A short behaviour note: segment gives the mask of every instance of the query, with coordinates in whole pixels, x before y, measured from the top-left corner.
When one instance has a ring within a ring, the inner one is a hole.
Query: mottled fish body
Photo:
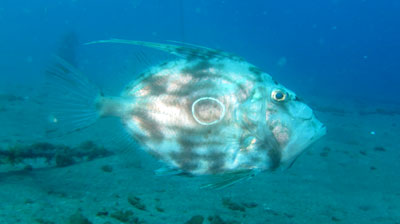
[[[179,56],[179,58],[151,68],[126,87],[120,97],[97,97],[94,101],[96,113],[93,112],[93,117],[110,116],[119,116],[131,134],[147,151],[173,168],[192,174],[219,174],[249,171],[273,170],[282,165],[289,165],[305,148],[325,134],[325,127],[315,117],[311,109],[292,92],[273,80],[271,76],[261,71],[241,58],[228,53],[192,45],[159,44],[155,43],[112,39],[114,40],[98,41],[90,43],[121,43],[139,45],[158,49]],[[51,74],[59,76],[60,71],[71,74],[66,63],[60,63],[64,68]],[[90,117],[88,125],[96,119]],[[87,84],[83,82],[82,88]]]
[[[255,145],[255,140],[247,140],[260,126],[259,121],[266,119],[262,112],[265,96],[261,85],[273,81],[268,77],[264,80],[253,72],[254,67],[243,61],[226,58],[203,60],[205,59],[189,60],[185,59],[169,62],[161,66],[155,67],[146,73],[144,77],[130,85],[122,95],[123,98],[131,98],[132,102],[123,117],[123,121],[135,137],[149,152],[170,165],[187,172],[198,174],[220,173],[229,170],[259,168],[263,169],[274,165],[267,153],[267,149],[256,147],[250,151],[251,145]],[[278,145],[274,142],[270,144]]]

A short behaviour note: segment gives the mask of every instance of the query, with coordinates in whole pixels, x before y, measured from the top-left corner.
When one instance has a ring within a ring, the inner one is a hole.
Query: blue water
[[[119,1],[101,0],[0,0],[0,95],[23,97],[22,101],[3,100],[0,105],[2,147],[18,144],[33,144],[41,135],[35,132],[43,122],[38,121],[41,98],[43,92],[44,72],[55,54],[66,54],[97,85],[106,91],[116,94],[146,66],[136,60],[135,72],[127,73],[128,60],[134,58],[140,48],[129,46],[88,46],[83,44],[89,41],[114,38],[160,42],[171,40],[186,42],[223,50],[239,55],[268,73],[285,86],[294,91],[315,107],[320,120],[328,126],[328,135],[313,147],[309,155],[287,174],[272,174],[267,183],[256,179],[247,185],[233,186],[227,194],[211,192],[196,194],[197,190],[184,188],[187,179],[180,177],[165,178],[149,177],[149,182],[145,177],[153,174],[145,164],[135,167],[134,175],[144,183],[134,182],[135,194],[141,195],[148,208],[144,214],[129,205],[121,209],[134,210],[134,214],[148,223],[183,223],[195,214],[207,217],[216,213],[226,220],[236,220],[241,223],[400,223],[400,178],[398,174],[399,144],[397,136],[400,132],[399,60],[400,44],[400,1],[394,0],[379,1],[363,0],[296,1],[292,0],[277,1],[261,0],[248,1],[234,0],[217,1],[195,0],[123,0]],[[22,186],[21,198],[10,199],[15,212],[0,201],[0,208],[4,209],[0,223],[35,223],[40,218],[55,223],[63,223],[79,208],[92,223],[122,223],[109,215],[95,215],[103,208],[107,209],[124,198],[125,204],[127,191],[119,189],[115,194],[104,182],[105,195],[95,209],[90,197],[84,198],[80,204],[74,202],[89,188],[97,194],[92,182],[73,177],[80,174],[71,167],[71,172],[65,180],[78,196],[63,188],[64,197],[48,196],[34,183],[48,174],[28,175],[8,183],[6,177],[8,172],[2,172],[2,196],[13,195],[14,186]],[[230,209],[220,200],[226,196],[241,202],[256,202],[258,206],[245,212]],[[71,145],[98,136],[101,131],[92,130],[79,140],[69,137],[57,140],[62,144]],[[113,168],[114,182],[132,181],[128,171]],[[67,211],[58,216],[55,210],[39,208],[52,206],[51,200],[66,200],[65,204],[54,202],[61,210]],[[157,53],[144,49],[144,56],[156,61]],[[310,206],[310,210],[299,214],[296,209]],[[167,186],[161,189],[146,187],[146,184]],[[153,209],[158,206],[170,208],[162,212]],[[32,212],[17,212],[22,211],[37,211],[40,217],[33,217]],[[67,35],[72,43],[65,49]],[[190,196],[195,198],[203,203],[192,203]],[[87,174],[96,182],[97,174]],[[315,189],[317,193],[313,196],[308,189]],[[199,183],[189,178],[194,187]],[[206,219],[203,223],[219,223]],[[146,161],[155,161],[141,154]],[[297,205],[290,204],[292,196]],[[48,171],[56,176],[57,170]],[[165,204],[159,205],[160,196]],[[113,159],[113,167],[119,167]],[[98,169],[99,165],[87,166]],[[36,201],[27,203],[30,198]],[[85,187],[80,188],[82,181]]]
[[[117,3],[110,1],[9,1],[5,0],[1,2],[0,21],[2,29],[1,42],[0,66],[5,71],[1,78],[11,82],[9,73],[31,81],[36,80],[41,74],[40,68],[57,46],[57,41],[67,32],[76,32],[81,43],[88,41],[113,37],[151,41],[178,40],[223,49],[238,54],[272,74],[291,88],[297,88],[301,91],[318,90],[313,94],[324,95],[335,95],[339,93],[344,97],[352,97],[400,101],[395,97],[397,88],[399,66],[397,59],[399,48],[399,20],[398,12],[400,3],[396,1],[319,1],[315,2],[299,1],[254,1],[250,3],[242,1],[172,1],[121,1]],[[278,67],[277,62],[284,57],[288,61],[284,68]],[[34,63],[23,66],[27,61],[30,57]],[[89,56],[96,50],[90,49]],[[83,46],[82,52],[89,50]],[[302,88],[298,85],[300,79]]]

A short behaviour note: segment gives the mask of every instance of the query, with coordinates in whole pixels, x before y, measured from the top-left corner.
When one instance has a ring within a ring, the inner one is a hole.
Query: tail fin
[[[81,74],[77,69],[61,58],[56,56],[55,59],[55,63],[47,69],[46,73],[47,79],[46,86],[47,104],[46,111],[50,125],[47,133],[51,133],[51,136],[68,134],[88,127],[97,121],[100,115],[96,106],[96,102],[100,96],[100,92],[98,88],[89,82],[86,77]]]

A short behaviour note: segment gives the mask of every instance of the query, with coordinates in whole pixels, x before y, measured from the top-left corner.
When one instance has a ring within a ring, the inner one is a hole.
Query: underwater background
[[[400,121],[399,61],[400,43],[400,1],[345,0],[311,1],[169,0],[96,0],[0,0],[0,223],[251,223],[400,223],[400,151],[399,147]],[[72,63],[107,94],[116,95],[146,67],[156,64],[168,56],[152,50],[122,45],[82,45],[86,42],[111,38],[163,42],[170,40],[186,42],[223,50],[241,56],[299,95],[313,109],[320,121],[326,125],[329,133],[305,152],[289,170],[263,173],[248,181],[241,182],[223,190],[203,190],[198,187],[208,181],[207,177],[157,176],[153,173],[161,164],[140,150],[135,143],[130,142],[113,119],[106,119],[87,129],[60,137],[48,137],[48,119],[44,99],[48,93],[44,87],[46,69],[56,54]]]

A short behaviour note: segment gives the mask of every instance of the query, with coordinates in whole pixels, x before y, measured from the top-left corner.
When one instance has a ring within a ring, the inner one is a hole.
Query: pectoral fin
[[[202,189],[222,189],[244,180],[247,180],[255,176],[259,171],[254,169],[245,169],[247,170],[242,170],[221,174],[214,176],[214,180],[207,184],[201,186]]]
[[[156,176],[168,176],[179,175],[183,173],[182,171],[176,168],[168,167],[169,166],[164,166],[154,171],[154,172]]]

